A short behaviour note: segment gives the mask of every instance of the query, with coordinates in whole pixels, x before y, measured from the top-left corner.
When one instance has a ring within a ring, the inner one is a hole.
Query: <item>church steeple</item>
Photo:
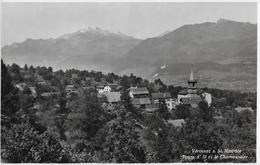
[[[193,72],[192,68],[191,70],[190,77],[190,81],[194,81]]]
[[[194,79],[193,70],[191,69],[190,77],[188,81],[188,84],[190,88],[196,88],[197,81]]]

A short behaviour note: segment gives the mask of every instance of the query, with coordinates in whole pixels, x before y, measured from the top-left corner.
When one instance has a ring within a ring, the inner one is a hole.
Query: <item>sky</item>
[[[255,23],[257,22],[257,4],[255,3],[201,3],[176,3],[171,2],[165,3],[63,3],[59,2],[53,3],[12,3],[2,3],[2,38],[1,36],[2,47],[13,43],[14,42],[22,42],[28,38],[39,39],[55,38],[67,33],[71,33],[82,29],[86,29],[89,27],[96,27],[113,32],[120,32],[137,38],[144,39],[157,36],[165,32],[174,30],[182,25],[207,22],[215,22],[220,18],[222,18],[237,21]]]

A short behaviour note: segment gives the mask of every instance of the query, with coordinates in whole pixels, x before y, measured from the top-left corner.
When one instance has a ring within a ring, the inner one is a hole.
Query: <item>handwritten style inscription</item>
[[[192,149],[191,152],[191,154],[186,154],[181,155],[181,162],[199,161],[206,161],[204,162],[211,161],[219,161],[227,159],[230,160],[230,159],[234,160],[238,159],[242,160],[246,160],[250,158],[246,155],[242,154],[242,150],[238,149],[224,149],[210,150]]]

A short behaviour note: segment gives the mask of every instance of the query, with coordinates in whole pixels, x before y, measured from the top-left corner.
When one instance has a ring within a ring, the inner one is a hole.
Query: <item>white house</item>
[[[204,92],[202,94],[203,99],[207,101],[209,107],[211,105],[212,101],[212,99],[211,94]]]
[[[109,86],[97,86],[96,88],[99,94],[100,93],[101,94],[105,92],[110,93],[111,91],[111,87]]]
[[[168,92],[164,92],[166,93],[154,93],[150,94],[152,95],[153,102],[156,104],[157,104],[161,101],[165,101],[165,103],[167,107],[167,108],[171,110],[175,108],[178,104],[177,100],[173,99],[170,93]]]

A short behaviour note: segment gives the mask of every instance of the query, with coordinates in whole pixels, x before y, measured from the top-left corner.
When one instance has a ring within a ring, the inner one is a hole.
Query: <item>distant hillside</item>
[[[187,81],[189,77],[191,67],[195,75],[195,77],[198,81],[198,85],[201,87],[217,88],[222,89],[237,90],[245,92],[256,92],[256,84],[257,68],[256,64],[243,64],[239,63],[227,64],[221,64],[208,62],[206,63],[200,63],[192,64],[188,63],[168,64],[163,67],[158,67],[153,74],[154,76],[149,77],[150,80],[154,80],[155,78],[159,78],[167,84],[172,84],[176,86],[178,85],[187,86]]]
[[[16,62],[21,65],[27,64],[40,65],[50,65],[56,68],[72,68],[72,67],[84,69],[103,69],[108,67],[117,64],[117,59],[126,53],[140,42],[140,40],[120,33],[114,33],[97,28],[96,29],[88,28],[72,33],[63,35],[55,39],[28,39],[21,43],[15,43],[9,46],[2,47],[2,51],[3,59],[8,63]]]
[[[189,25],[185,25],[161,37],[150,38],[143,41],[131,50],[126,56],[126,64],[130,61],[135,61],[134,67],[137,67],[147,65],[149,66],[154,65],[161,65],[165,63],[186,63],[209,62],[227,63],[256,62],[257,42],[257,25],[255,24],[237,22],[220,19],[217,23],[206,23]]]
[[[206,23],[189,25],[185,25],[161,37],[151,38],[144,40],[125,55],[125,70],[120,69],[121,73],[127,73],[131,72],[149,79],[151,79],[154,74],[158,73],[162,80],[169,84],[170,83],[178,85],[185,85],[191,67],[198,71],[198,75],[202,80],[202,86],[209,86],[214,88],[246,90],[255,91],[256,89],[256,72],[257,50],[257,24],[243,23],[221,19],[214,23]],[[165,64],[168,66],[162,71],[159,67]]]

